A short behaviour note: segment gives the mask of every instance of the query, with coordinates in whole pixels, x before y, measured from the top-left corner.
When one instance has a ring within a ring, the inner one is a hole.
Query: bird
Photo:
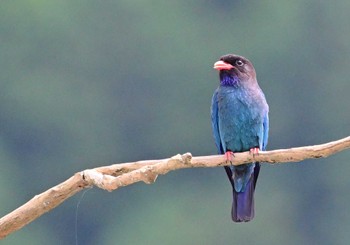
[[[211,106],[211,121],[215,144],[217,148],[218,154],[225,154],[226,160],[231,162],[231,166],[225,166],[227,176],[232,186],[233,194],[233,200],[231,212],[233,222],[248,222],[254,218],[254,193],[260,169],[260,162],[254,162],[237,166],[232,165],[232,161],[235,153],[248,151],[252,154],[259,154],[259,151],[265,151],[268,140],[269,124],[269,108],[264,94],[257,81],[255,69],[250,61],[242,56],[234,54],[228,54],[220,57],[220,59],[215,63],[213,68],[219,71],[219,76],[220,84],[213,94]]]

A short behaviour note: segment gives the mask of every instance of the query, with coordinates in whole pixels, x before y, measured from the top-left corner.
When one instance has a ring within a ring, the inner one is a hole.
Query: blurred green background
[[[216,153],[211,131],[209,111],[212,93],[218,84],[218,74],[211,66],[223,54],[234,53],[246,56],[254,63],[260,83],[270,104],[270,138],[268,149],[274,149],[322,143],[348,136],[350,131],[349,75],[350,61],[350,2],[345,0],[333,1],[231,1],[227,0],[183,1],[67,1],[13,1],[1,1],[0,14],[0,117],[1,121],[0,148],[0,216],[5,215],[39,193],[63,181],[79,170],[121,162],[169,157],[179,153],[190,152],[194,155],[207,155]],[[235,224],[230,220],[231,189],[223,168],[181,170],[162,176],[152,186],[140,183],[109,193],[96,188],[74,196],[60,206],[4,240],[0,244],[75,244],[77,234],[79,244],[319,244],[350,244],[350,177],[350,151],[329,158],[275,166],[263,165],[256,193],[256,218],[248,224]],[[76,207],[81,199],[77,214]]]

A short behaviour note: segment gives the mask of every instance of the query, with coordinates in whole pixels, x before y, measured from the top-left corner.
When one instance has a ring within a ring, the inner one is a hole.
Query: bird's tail
[[[247,184],[246,188],[244,192],[237,192],[233,187],[233,200],[231,213],[233,222],[247,222],[253,219],[254,217],[254,192],[255,188],[254,183],[254,175],[252,175],[252,176]]]
[[[255,162],[254,167],[254,171],[251,175],[248,182],[245,187],[243,191],[236,191],[234,184],[234,181],[232,176],[232,172],[231,168],[226,166],[225,169],[231,183],[233,191],[233,200],[231,214],[233,222],[248,222],[254,218],[254,193],[256,184],[260,170],[260,164]]]

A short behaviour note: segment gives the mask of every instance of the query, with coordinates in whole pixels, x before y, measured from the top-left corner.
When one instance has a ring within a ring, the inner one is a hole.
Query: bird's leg
[[[231,151],[227,151],[225,152],[225,156],[227,163],[229,161],[231,165],[232,168],[232,161],[234,157],[234,153]]]
[[[260,150],[258,147],[255,147],[250,149],[250,155],[251,153],[254,157],[254,155],[258,155]]]

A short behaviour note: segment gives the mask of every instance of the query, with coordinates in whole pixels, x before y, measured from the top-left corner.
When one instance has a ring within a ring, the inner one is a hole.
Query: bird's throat
[[[231,76],[227,74],[220,74],[220,84],[223,86],[230,86],[237,87],[239,83],[239,80],[237,76]]]

